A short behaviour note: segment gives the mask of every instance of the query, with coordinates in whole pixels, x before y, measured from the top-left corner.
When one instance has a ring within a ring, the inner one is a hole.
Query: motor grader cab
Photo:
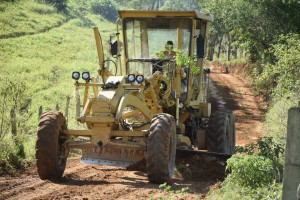
[[[53,111],[45,113],[41,116],[37,133],[36,154],[38,173],[41,179],[61,177],[64,171],[68,154],[70,148],[77,148],[82,149],[82,162],[96,164],[119,166],[126,167],[145,159],[149,182],[162,183],[170,180],[174,171],[176,149],[193,150],[205,150],[209,152],[232,154],[234,147],[234,121],[233,116],[230,112],[218,111],[211,116],[211,106],[208,102],[208,81],[209,69],[203,69],[203,60],[205,56],[208,27],[209,23],[213,20],[212,16],[194,11],[119,11],[120,18],[117,22],[116,41],[110,41],[111,60],[104,60],[102,41],[98,29],[94,28],[100,68],[95,75],[101,77],[101,83],[89,72],[73,72],[72,76],[75,82],[77,105],[77,121],[87,126],[85,130],[67,130],[65,118],[61,112]],[[172,57],[164,56],[166,41],[172,45],[174,51]],[[83,88],[83,94],[79,94],[79,88]],[[118,31],[122,28],[122,34]]]

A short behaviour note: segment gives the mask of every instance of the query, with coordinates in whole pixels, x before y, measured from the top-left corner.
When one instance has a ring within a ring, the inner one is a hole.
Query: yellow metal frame
[[[181,66],[174,66],[172,82],[159,71],[146,78],[146,82],[141,84],[132,84],[126,83],[124,76],[112,76],[106,71],[101,71],[105,83],[108,79],[114,81],[121,80],[116,87],[106,89],[99,93],[99,90],[105,86],[104,84],[95,83],[95,79],[93,78],[85,83],[75,82],[76,88],[80,87],[84,88],[82,111],[77,120],[82,123],[86,123],[88,130],[66,130],[64,133],[70,137],[70,146],[81,148],[100,147],[99,152],[103,152],[106,147],[109,148],[105,152],[105,158],[109,158],[110,152],[120,148],[120,152],[130,149],[138,150],[139,158],[141,157],[146,148],[146,143],[149,132],[149,126],[142,123],[141,127],[129,130],[126,128],[120,129],[121,123],[124,123],[124,118],[130,118],[143,113],[147,125],[155,114],[164,112],[164,108],[176,107],[176,115],[177,125],[180,135],[178,138],[183,144],[191,145],[189,138],[181,134],[185,131],[184,123],[188,118],[190,114],[188,110],[180,110],[180,102],[179,102],[181,86],[181,81],[186,75]],[[194,56],[195,42],[197,22],[201,21],[201,30],[200,35],[207,36],[207,24],[213,20],[212,16],[203,13],[192,11],[124,11],[119,11],[120,18],[116,23],[116,33],[118,44],[118,62],[120,74],[122,75],[122,66],[120,54],[121,46],[119,27],[118,23],[128,17],[140,18],[171,17],[177,17],[188,18],[192,20],[192,27],[190,51],[190,56]],[[200,74],[200,81],[199,85],[200,89],[199,94],[196,100],[191,101],[193,75],[190,73],[188,77],[188,84],[187,99],[184,103],[185,106],[192,106],[199,109],[199,113],[206,117],[210,115],[210,104],[201,103],[201,88],[202,74]],[[94,27],[94,31],[99,64],[101,69],[105,70],[104,63],[104,59],[102,43],[98,28]],[[182,30],[179,25],[177,32],[178,49],[182,48]],[[88,149],[84,154],[86,158],[91,155],[94,159],[98,156]],[[203,58],[197,58],[196,65],[201,68],[203,64]],[[166,82],[166,91],[161,95],[161,82]],[[81,142],[72,139],[81,136],[87,138],[87,141]],[[176,101],[170,97],[173,90],[175,94]],[[117,151],[111,157],[124,154]],[[89,96],[89,92],[92,88],[93,94]],[[129,108],[126,112],[126,108],[133,106],[134,108]],[[145,32],[143,37],[148,38]],[[124,59],[126,64],[126,55]],[[133,139],[138,142],[134,143]],[[202,73],[202,68],[199,72]]]
[[[123,19],[127,17],[134,17],[138,18],[140,17],[145,18],[149,17],[147,18],[153,17],[151,18],[160,17],[187,17],[196,18],[204,20],[208,22],[212,22],[213,20],[213,16],[209,14],[201,13],[203,12],[193,11],[148,11],[138,10],[140,11],[132,10],[119,10],[121,11],[117,11],[122,20]]]

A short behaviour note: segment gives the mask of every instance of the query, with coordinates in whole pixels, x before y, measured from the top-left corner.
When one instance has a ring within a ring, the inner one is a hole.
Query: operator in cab
[[[177,52],[173,51],[173,48],[174,46],[172,41],[167,41],[165,45],[165,49],[163,53],[166,58],[171,60],[175,59],[176,55],[176,53]]]

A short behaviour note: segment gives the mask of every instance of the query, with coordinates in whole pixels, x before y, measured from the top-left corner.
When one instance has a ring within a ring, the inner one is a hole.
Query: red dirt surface
[[[215,86],[216,95],[211,94],[212,98],[212,108],[220,107],[223,104],[226,109],[232,110],[235,117],[236,127],[236,145],[243,146],[247,144],[255,141],[258,137],[262,136],[262,123],[264,119],[264,116],[266,104],[260,97],[254,96],[251,90],[251,85],[244,80],[241,76],[234,74],[229,73],[229,74],[224,73],[222,67],[216,67],[214,66],[210,68],[212,71],[210,75],[211,83],[211,93],[213,93]],[[215,97],[213,96],[217,96],[217,102]],[[219,103],[221,98],[221,104]]]
[[[58,181],[39,180],[35,167],[22,172],[14,176],[4,176],[0,177],[0,200],[9,199],[78,199],[84,200],[95,199],[150,199],[167,198],[170,194],[163,191],[158,185],[149,183],[145,172],[135,171],[128,171],[122,168],[107,166],[81,164],[79,159],[68,159],[67,166],[63,178]],[[264,103],[260,101],[251,93],[250,86],[241,79],[231,74],[223,74],[220,68],[214,67],[211,73],[211,94],[213,110],[224,107],[233,110],[236,120],[237,145],[244,145],[257,139],[261,134],[261,130],[263,115],[263,111],[260,109]],[[189,188],[186,195],[177,195],[175,199],[200,199],[206,196],[209,190],[220,187],[220,182],[225,178],[225,162],[211,157],[201,157],[197,155],[186,157],[177,158],[175,174],[171,184],[172,190],[179,190],[185,187]]]

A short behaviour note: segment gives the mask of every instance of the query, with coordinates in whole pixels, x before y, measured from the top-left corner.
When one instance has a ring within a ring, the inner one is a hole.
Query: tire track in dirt
[[[34,197],[36,192],[38,188],[40,192],[41,191],[49,191],[47,188],[49,187],[55,191],[62,188],[54,188],[50,186],[53,184],[51,181],[45,180],[40,180],[40,179],[36,173],[37,172],[33,172],[36,174],[30,176],[26,176],[22,175],[21,177],[10,178],[10,180],[7,180],[7,178],[1,177],[0,182],[0,199],[10,199],[8,198],[17,199],[24,199],[23,193],[26,193],[26,198],[30,198],[31,197],[30,193],[34,193]],[[81,173],[84,171],[84,174],[88,172],[84,165],[78,165],[78,160],[70,160],[69,165],[65,172],[65,176],[73,176],[74,174]]]
[[[14,180],[16,179],[10,180],[12,178],[8,177],[5,177],[5,180],[0,180],[0,193],[2,193],[8,189],[14,188],[25,183],[26,182],[28,181],[26,180],[25,179],[20,181],[21,180]]]
[[[54,182],[46,182],[48,183],[37,188],[34,189],[36,190],[28,193],[26,193],[26,198],[31,199],[44,199],[50,197],[51,195],[61,193],[61,191],[64,191],[68,186],[68,184],[64,184],[66,179],[69,180],[66,178],[62,178],[64,179]],[[78,178],[81,180],[88,180],[89,178],[94,176],[100,172],[94,172],[94,170],[92,168],[88,167],[88,168],[79,172],[77,171],[76,173],[70,174],[68,174],[64,177],[68,177],[70,176]],[[22,196],[23,195],[18,195],[13,198],[17,199],[20,199]],[[38,192],[38,196],[37,194]]]
[[[144,172],[132,171],[127,171],[121,168],[105,166],[79,164],[79,159],[68,161],[66,172],[63,178],[59,181],[53,182],[40,180],[34,170],[26,178],[25,176],[26,182],[19,177],[15,177],[10,181],[19,182],[19,185],[15,189],[12,185],[10,189],[7,186],[5,193],[1,193],[0,199],[144,199],[164,197],[165,193],[159,188],[159,185],[149,183],[146,175]],[[190,199],[195,199],[201,193],[206,193],[211,186],[215,184],[218,180],[213,180],[207,181],[207,179],[202,181],[193,179],[195,177],[190,177],[185,180],[184,175],[178,175],[178,171],[172,185],[174,190],[180,189],[183,187],[190,187],[190,193],[189,195]],[[189,161],[182,163],[178,163],[178,166],[187,165]],[[199,159],[199,163],[203,163],[203,161]],[[8,183],[9,186],[12,183]]]
[[[57,193],[50,193],[45,196],[40,196],[39,199],[102,199],[117,199],[121,197],[121,199],[126,199],[126,195],[129,195],[128,199],[132,199],[131,193],[135,193],[135,191],[139,189],[131,187],[128,188],[129,185],[138,183],[138,179],[134,179],[135,175],[123,169],[113,167],[101,166],[91,165],[93,166],[85,166],[91,168],[93,173],[88,175],[75,174],[79,176],[67,177],[63,183],[68,185],[70,187],[64,188]],[[144,178],[141,180],[147,182]],[[79,189],[81,190],[79,193]]]

